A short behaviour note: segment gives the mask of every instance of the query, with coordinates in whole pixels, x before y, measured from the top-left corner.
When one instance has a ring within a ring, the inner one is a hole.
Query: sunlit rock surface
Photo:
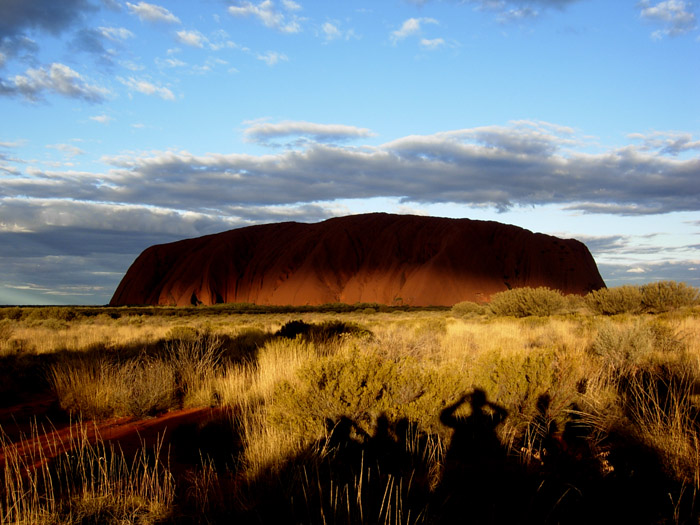
[[[582,294],[606,286],[586,245],[572,239],[563,239],[496,222],[376,213],[335,218],[312,224],[289,222],[246,227],[208,236],[149,247],[135,260],[118,287],[110,305],[181,305],[228,303],[251,303],[269,305],[314,305],[338,302],[353,304],[359,302],[423,306],[432,305],[449,306],[464,300],[485,301],[493,294],[510,288],[546,286],[570,294]]]

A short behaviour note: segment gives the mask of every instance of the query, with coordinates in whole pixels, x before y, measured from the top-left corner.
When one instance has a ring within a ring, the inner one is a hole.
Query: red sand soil
[[[572,239],[562,239],[495,222],[375,213],[336,218],[313,224],[290,222],[246,227],[221,233],[147,248],[132,264],[114,294],[110,305],[186,305],[226,303],[252,303],[266,305],[315,305],[338,302],[353,304],[358,302],[420,306],[438,305],[449,306],[461,301],[487,301],[492,294],[511,288],[546,286],[570,294],[584,294],[605,286],[590,252],[583,243]]]
[[[0,464],[4,463],[9,446],[27,462],[28,467],[39,467],[42,461],[47,461],[64,452],[71,450],[83,435],[92,443],[99,439],[108,446],[113,445],[117,451],[121,450],[127,457],[132,457],[144,447],[152,451],[159,443],[166,453],[173,431],[184,425],[197,425],[209,421],[224,414],[225,408],[194,408],[175,410],[142,420],[134,417],[119,417],[96,421],[69,422],[53,423],[47,415],[56,399],[49,395],[40,395],[26,402],[0,410],[0,426],[3,431],[6,448],[0,448]],[[171,470],[176,471],[185,466],[175,464],[171,463]]]

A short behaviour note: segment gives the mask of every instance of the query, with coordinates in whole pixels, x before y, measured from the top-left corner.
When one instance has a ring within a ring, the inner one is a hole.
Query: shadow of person
[[[537,412],[531,423],[527,426],[521,448],[526,457],[546,467],[556,464],[558,459],[561,447],[560,441],[559,428],[556,422],[551,416],[550,412],[551,398],[549,394],[545,393],[538,397],[536,406]]]
[[[462,523],[466,520],[471,523],[492,523],[504,521],[503,510],[501,505],[503,485],[509,477],[506,459],[506,450],[496,434],[496,429],[509,415],[504,408],[488,401],[485,392],[479,388],[443,409],[440,415],[440,420],[443,425],[453,429],[450,445],[445,457],[443,471],[439,487],[437,491],[440,519],[441,523]],[[471,414],[465,417],[455,413],[467,400],[471,406]]]

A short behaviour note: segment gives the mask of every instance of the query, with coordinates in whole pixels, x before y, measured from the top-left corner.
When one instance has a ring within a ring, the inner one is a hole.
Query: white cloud
[[[256,122],[251,124],[244,132],[247,139],[256,142],[267,144],[272,140],[284,137],[303,137],[316,142],[342,142],[350,139],[374,136],[370,129],[340,124],[323,124],[301,121],[285,121],[278,123]]]
[[[693,140],[691,133],[677,132],[655,132],[648,134],[641,134],[637,133],[628,135],[629,138],[642,141],[641,149],[645,151],[657,150],[662,153],[676,156],[681,153],[696,150],[700,150],[700,140]]]
[[[176,33],[178,41],[189,46],[203,48],[204,44],[208,42],[206,38],[199,31],[193,30],[181,30]]]
[[[302,9],[301,5],[291,0],[282,0],[282,3],[285,9],[289,11],[297,11]]]
[[[70,157],[74,157],[76,156],[85,154],[85,151],[73,145],[69,144],[60,143],[60,144],[47,145],[46,147],[60,151]]]
[[[99,114],[101,115],[97,115],[89,117],[89,119],[102,124],[107,124],[113,120],[113,118],[105,114]]]
[[[323,33],[324,37],[326,41],[331,41],[341,39],[348,40],[351,38],[356,36],[353,29],[343,30],[339,27],[339,23],[334,21],[327,21],[322,25],[321,29]]]
[[[501,9],[498,16],[498,20],[505,23],[512,22],[517,22],[537,18],[540,14],[539,10],[529,7],[516,7],[518,8]]]
[[[134,37],[134,34],[129,30],[125,28],[105,27],[99,27],[100,33],[107,38],[114,41],[121,41],[129,39]]]
[[[329,22],[323,23],[322,29],[325,35],[327,40],[332,40],[337,39],[342,37],[341,31],[333,24]]]
[[[641,17],[651,21],[659,23],[663,25],[663,29],[658,30],[653,32],[652,35],[656,40],[665,36],[677,36],[694,30],[697,26],[697,22],[695,14],[691,10],[693,5],[683,0],[664,0],[652,6],[649,1],[645,1],[641,2]]]
[[[131,13],[139,17],[141,21],[172,23],[180,23],[179,19],[167,9],[161,6],[144,2],[139,2],[138,4],[134,4],[127,2],[126,5]]]
[[[280,62],[284,62],[288,61],[288,57],[284,54],[272,51],[269,51],[265,53],[259,53],[256,57],[257,59],[266,62],[270,66],[274,66]]]
[[[282,4],[283,9],[286,13],[281,11],[275,7],[275,3],[271,0],[265,0],[256,5],[250,2],[244,2],[238,5],[233,6],[229,6],[228,11],[231,15],[238,17],[243,17],[252,16],[257,18],[267,27],[272,28],[285,33],[297,33],[301,31],[301,18],[293,13],[301,8],[298,3],[290,1],[284,1]]]
[[[156,63],[159,65],[164,65],[168,67],[183,67],[187,65],[187,63],[181,60],[174,58],[168,58],[163,60],[161,59],[156,59]]]
[[[441,38],[432,39],[428,39],[422,38],[420,41],[421,48],[422,47],[429,50],[435,50],[440,48],[445,45],[445,40]]]
[[[400,29],[396,30],[391,33],[391,39],[394,44],[410,36],[416,36],[421,33],[423,24],[438,24],[438,21],[432,18],[427,18],[410,18],[404,21]]]
[[[51,92],[68,97],[81,99],[91,102],[102,102],[108,93],[107,89],[94,85],[88,84],[80,74],[64,64],[54,63],[47,68],[29,69],[22,75],[17,75],[11,78],[12,84],[0,86],[0,93],[4,92],[8,94],[19,94],[30,100],[39,100],[44,92]]]
[[[463,0],[463,4],[474,5],[477,10],[481,11],[494,12],[500,22],[516,22],[539,17],[545,11],[552,8],[562,10],[570,4],[576,3],[581,0]],[[414,3],[423,4],[430,0],[414,0]]]
[[[175,100],[175,96],[169,88],[155,85],[145,80],[140,80],[130,77],[128,79],[120,78],[119,80],[126,86],[132,90],[148,95],[156,95],[165,100]]]

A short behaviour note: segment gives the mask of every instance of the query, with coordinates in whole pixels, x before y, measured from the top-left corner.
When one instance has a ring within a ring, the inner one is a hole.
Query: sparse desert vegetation
[[[681,283],[657,283],[648,286],[598,290],[585,298],[563,297],[550,289],[512,290],[495,296],[491,304],[461,303],[450,309],[389,308],[376,305],[334,305],[299,310],[235,305],[206,308],[0,308],[0,372],[3,484],[0,494],[0,518],[3,523],[610,523],[698,523],[700,479],[700,309],[697,290]]]

